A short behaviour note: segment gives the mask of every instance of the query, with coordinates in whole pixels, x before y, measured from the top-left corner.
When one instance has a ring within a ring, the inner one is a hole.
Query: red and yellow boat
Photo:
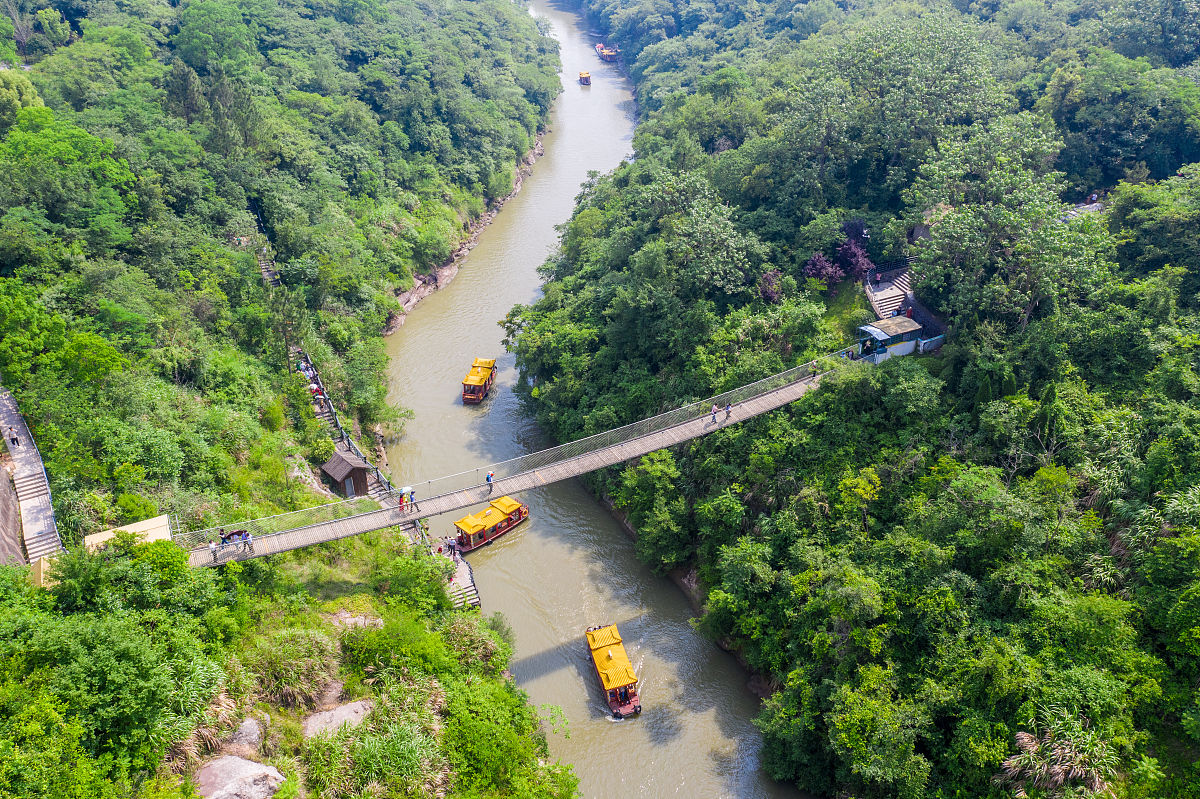
[[[475,358],[471,368],[462,383],[462,400],[464,404],[477,404],[482,402],[488,394],[492,385],[495,374],[495,359]]]
[[[528,506],[508,496],[504,496],[491,502],[487,508],[476,514],[469,515],[455,522],[457,547],[462,552],[467,552],[491,542],[522,522],[530,516]]]
[[[620,50],[615,46],[610,46],[603,43],[596,43],[595,48],[597,54],[602,61],[609,62],[614,62],[619,58]]]
[[[606,697],[606,701],[614,718],[621,719],[627,716],[640,714],[642,708],[637,690],[637,678],[624,646],[616,625],[588,627],[586,637],[590,655]]]

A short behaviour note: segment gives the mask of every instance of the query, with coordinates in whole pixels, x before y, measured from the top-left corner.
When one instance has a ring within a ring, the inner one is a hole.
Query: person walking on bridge
[[[487,486],[487,493],[492,493],[494,482],[494,472],[490,470],[487,473],[485,478]]]
[[[730,419],[731,413],[731,405],[728,401],[725,407],[725,418],[726,420]]]
[[[713,424],[717,424],[717,415],[719,408],[714,402],[711,409],[711,420]]]

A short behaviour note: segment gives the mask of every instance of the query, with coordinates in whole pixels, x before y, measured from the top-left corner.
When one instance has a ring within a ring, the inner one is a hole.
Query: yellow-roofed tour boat
[[[528,506],[508,496],[504,496],[493,501],[481,512],[467,516],[455,522],[457,547],[462,552],[467,552],[489,543],[510,530],[528,517],[529,513]]]
[[[586,634],[587,644],[610,710],[616,720],[640,713],[642,709],[637,691],[637,678],[629,658],[623,646],[621,637],[616,625],[588,627]]]
[[[591,79],[590,72],[586,71],[580,71],[578,80],[581,85],[591,85]]]
[[[488,395],[494,379],[495,371],[495,359],[475,358],[471,368],[462,383],[462,400],[464,404],[479,404]]]

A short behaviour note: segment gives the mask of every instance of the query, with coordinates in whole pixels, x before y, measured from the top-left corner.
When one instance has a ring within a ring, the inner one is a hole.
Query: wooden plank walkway
[[[31,563],[40,558],[61,553],[63,549],[55,522],[49,486],[40,454],[14,398],[8,390],[0,388],[0,427],[4,434],[4,441],[13,460],[15,469],[13,477],[21,519],[22,536],[27,562]],[[19,443],[14,446],[10,440],[9,427],[14,430]]]
[[[218,559],[216,563],[271,555],[413,521],[419,517],[430,517],[453,512],[486,502],[492,497],[515,494],[578,476],[605,467],[621,463],[707,434],[787,405],[819,385],[821,375],[813,375],[746,400],[733,406],[731,417],[726,420],[724,410],[719,412],[715,424],[709,413],[685,422],[649,434],[538,468],[496,480],[490,492],[487,485],[477,485],[426,499],[418,499],[415,507],[389,508],[275,533],[255,540],[253,551],[242,548]],[[216,565],[207,548],[191,550],[189,561],[193,567]]]

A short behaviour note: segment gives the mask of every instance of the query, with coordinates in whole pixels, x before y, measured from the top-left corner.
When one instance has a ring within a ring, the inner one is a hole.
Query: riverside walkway
[[[497,475],[491,491],[481,481],[425,498],[419,496],[415,507],[364,509],[359,499],[247,522],[230,522],[225,529],[248,529],[254,537],[252,550],[244,545],[228,548],[214,559],[206,545],[217,537],[217,528],[178,534],[173,540],[189,551],[189,564],[196,567],[266,556],[399,525],[411,526],[417,519],[455,512],[503,495],[523,492],[627,461],[696,438],[787,405],[818,386],[824,372],[818,372],[815,361],[718,396],[583,439],[491,466]],[[422,484],[432,486],[473,480],[480,469]],[[712,404],[720,408],[713,422]],[[724,409],[727,403],[732,406],[728,418]]]
[[[55,520],[49,485],[40,453],[12,394],[6,389],[0,388],[0,427],[4,434],[4,440],[14,464],[13,479],[19,510],[23,543],[27,562],[31,563],[46,556],[58,554],[63,550]],[[10,426],[19,443],[15,446],[10,439]]]

